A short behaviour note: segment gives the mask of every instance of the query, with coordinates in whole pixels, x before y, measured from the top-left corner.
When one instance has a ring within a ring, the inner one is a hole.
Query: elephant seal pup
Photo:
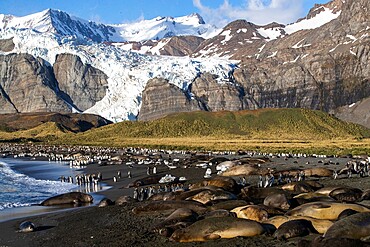
[[[270,195],[265,198],[263,203],[265,206],[282,209],[283,210],[288,210],[290,207],[290,203],[286,195],[282,193],[278,193],[280,194],[274,194]]]
[[[362,213],[358,213],[344,218],[334,223],[327,231],[323,236],[326,238],[342,238],[359,239],[361,240],[370,236],[370,212],[366,212]]]
[[[360,212],[370,212],[370,209],[364,206],[356,204],[347,204],[335,202],[310,202],[312,203],[307,203],[299,206],[287,212],[286,215],[291,216],[308,216],[313,218],[322,219],[333,220],[337,220],[340,213],[347,209],[351,209]]]
[[[311,233],[317,233],[317,232],[310,221],[302,219],[298,219],[300,220],[291,220],[284,223],[278,227],[273,236],[275,238],[284,240],[295,237],[308,235]]]
[[[310,221],[315,229],[318,233],[323,234],[333,225],[333,222],[329,220],[316,219],[311,217],[303,216],[290,216],[278,215],[280,216],[275,216],[266,220],[267,221],[263,221],[263,223],[271,224],[275,226],[277,228],[284,223],[291,220],[297,220],[301,219]]]
[[[204,205],[198,202],[192,201],[151,201],[143,205],[135,207],[132,211],[134,214],[141,215],[146,215],[165,214],[169,215],[179,208],[187,208],[192,210],[198,214],[200,214],[204,213],[207,209]]]
[[[229,192],[221,190],[212,191],[210,190],[204,190],[195,195],[191,197],[188,197],[187,200],[191,200],[201,202],[199,203],[207,204],[213,201],[222,200],[233,200],[237,199],[236,195],[233,194]]]
[[[187,227],[183,229],[177,230],[171,235],[170,240],[180,242],[201,242],[223,238],[246,237],[256,236],[264,233],[265,231],[264,227],[259,223],[255,221],[230,217],[224,217],[220,218],[209,218],[202,220],[198,221]]]
[[[28,221],[26,221],[22,222],[19,226],[19,228],[18,232],[23,233],[29,232],[33,232],[34,231],[36,227],[35,226],[32,222]]]
[[[52,197],[45,200],[40,204],[43,206],[50,206],[66,204],[78,204],[89,203],[93,202],[93,197],[90,195],[85,193],[79,192],[71,192]]]
[[[104,207],[114,205],[114,202],[107,198],[102,199],[98,204],[98,207],[101,207],[99,208]]]
[[[263,207],[256,205],[250,205],[246,206],[238,207],[230,211],[230,212],[235,213],[238,218],[253,220],[259,222],[261,222],[268,219],[268,213]]]

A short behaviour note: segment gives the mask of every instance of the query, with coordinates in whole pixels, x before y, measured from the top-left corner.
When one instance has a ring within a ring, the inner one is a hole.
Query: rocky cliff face
[[[265,108],[298,107],[322,110],[333,113],[339,107],[351,104],[370,96],[370,11],[370,2],[366,0],[349,0],[345,2],[339,0],[335,0],[323,5],[315,5],[306,17],[298,21],[299,25],[313,19],[317,21],[324,15],[341,15],[330,22],[318,28],[293,32],[294,27],[273,24],[261,27],[242,20],[233,22],[226,26],[220,34],[211,39],[203,41],[192,55],[201,57],[214,56],[224,56],[240,60],[239,66],[230,77],[230,84],[223,84],[214,83],[211,75],[205,75],[198,78],[192,83],[191,92],[205,110],[214,111]],[[268,29],[276,31],[273,38],[260,35]],[[142,107],[146,107],[147,101],[143,99]],[[285,31],[293,33],[288,35]]]
[[[84,111],[91,107],[105,96],[108,82],[107,81],[107,76],[101,71],[87,64],[83,64],[81,60],[78,56],[70,54],[59,54],[56,58],[53,68],[56,80],[57,80],[61,94],[68,98],[75,108],[81,111]]]
[[[54,78],[50,67],[48,67],[42,59],[37,59],[30,55],[26,54],[11,54],[9,55],[0,55],[0,95],[1,107],[0,112],[3,113],[26,112],[48,112],[53,111],[62,112],[66,112],[70,111],[65,102],[58,97],[55,93],[55,89],[57,88],[57,84]]]
[[[13,43],[13,38],[9,38],[11,39],[0,39],[0,53],[1,51],[4,52],[9,52],[13,50],[15,46],[14,41]]]
[[[195,100],[191,99],[189,95],[181,90],[177,87],[171,84],[169,84],[167,80],[159,78],[154,78],[156,79],[149,80],[147,84],[143,93],[142,100],[142,106],[138,118],[140,120],[150,120],[158,118],[171,113],[178,112],[186,112],[190,111],[201,110],[201,108]]]

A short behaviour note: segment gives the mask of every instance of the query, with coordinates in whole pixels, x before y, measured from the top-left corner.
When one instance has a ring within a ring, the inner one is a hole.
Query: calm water
[[[57,179],[61,176],[74,176],[82,172],[72,169],[71,169],[67,163],[62,163],[43,161],[29,161],[17,159],[0,159],[0,211],[10,208],[30,206],[34,204],[38,204],[49,197],[79,189],[75,184],[63,183]]]

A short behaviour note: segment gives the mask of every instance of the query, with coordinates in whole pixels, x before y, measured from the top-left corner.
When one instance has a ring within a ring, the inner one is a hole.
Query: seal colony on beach
[[[260,238],[283,242],[309,238],[309,245],[335,242],[332,238],[340,239],[339,227],[331,228],[342,220],[356,227],[367,223],[367,216],[350,217],[369,212],[369,186],[365,183],[359,188],[344,184],[355,179],[369,181],[366,173],[348,175],[344,173],[334,175],[335,171],[347,166],[348,162],[362,164],[362,166],[352,165],[356,170],[360,167],[366,171],[368,159],[361,157],[335,157],[281,154],[267,154],[243,152],[238,153],[232,152],[186,152],[163,150],[135,149],[104,149],[94,148],[94,153],[90,153],[83,147],[84,155],[94,161],[89,166],[94,163],[98,170],[86,170],[86,174],[99,174],[100,181],[112,185],[118,194],[111,201],[106,195],[97,205],[99,214],[116,211],[128,208],[133,210],[128,213],[139,220],[148,218],[154,219],[152,223],[142,227],[147,229],[146,234],[153,234],[161,238],[168,244],[172,241],[185,242],[204,242],[215,243],[224,239],[247,239]],[[41,205],[80,204],[92,202],[90,195],[80,192],[74,192],[53,197],[44,201]],[[353,241],[346,235],[344,241],[365,244],[369,241],[365,233],[353,234]],[[64,226],[58,225],[49,231],[56,231]],[[105,158],[94,159],[98,152]],[[53,153],[57,153],[57,148],[52,148]],[[204,179],[205,171],[210,176]],[[21,157],[29,155],[25,152]],[[131,176],[123,176],[129,172]],[[79,212],[83,215],[84,210]]]

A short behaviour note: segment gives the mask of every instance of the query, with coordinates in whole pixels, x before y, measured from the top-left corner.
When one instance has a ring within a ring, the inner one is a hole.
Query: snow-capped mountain
[[[205,23],[201,16],[197,14],[192,14],[187,16],[174,18],[172,17],[158,17],[151,20],[144,20],[127,24],[119,24],[113,25],[101,24],[91,21],[87,21],[77,17],[72,16],[65,12],[58,10],[48,9],[44,11],[23,17],[17,17],[10,15],[0,15],[0,29],[7,29],[11,28],[18,29],[31,29],[43,33],[53,33],[60,36],[73,36],[84,39],[89,39],[95,42],[104,42],[102,41],[113,42],[133,41],[156,40],[176,36],[193,35],[208,38],[217,34],[219,29],[214,26]]]
[[[5,105],[1,112],[20,112],[35,109],[81,111],[97,114],[114,121],[141,119],[145,120],[181,110],[236,110],[272,107],[299,107],[331,111],[341,106],[353,103],[370,96],[369,80],[370,76],[370,21],[368,10],[370,2],[366,0],[333,0],[326,4],[315,5],[306,17],[288,25],[274,23],[264,26],[259,26],[244,20],[237,20],[219,30],[206,24],[198,14],[178,18],[162,17],[130,24],[107,25],[84,21],[60,11],[49,10],[26,17],[0,16],[0,64],[5,67],[0,69],[0,104]],[[34,94],[38,97],[38,108],[32,108],[32,101],[26,96]],[[39,88],[56,94],[50,100],[40,93]],[[21,81],[36,78],[35,85],[30,92],[30,85]],[[15,71],[15,64],[22,65],[26,72]],[[11,88],[19,86],[15,83],[22,82],[22,93]],[[80,104],[79,94],[87,99],[89,104]],[[63,107],[54,107],[64,100]],[[28,107],[19,108],[23,103]]]

